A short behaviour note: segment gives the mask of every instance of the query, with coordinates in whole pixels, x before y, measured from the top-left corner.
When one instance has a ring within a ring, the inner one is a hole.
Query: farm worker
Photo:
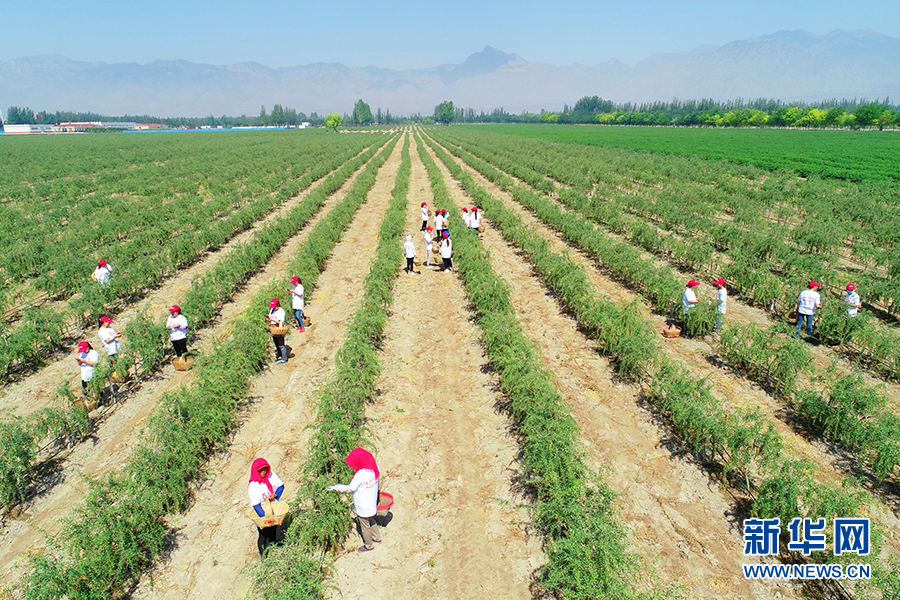
[[[717,325],[715,331],[717,333],[721,331],[723,323],[723,317],[726,313],[726,309],[728,293],[724,279],[720,278],[712,282],[719,287],[716,296],[717,303],[716,314]]]
[[[265,501],[279,500],[284,490],[284,482],[272,471],[270,466],[264,458],[257,458],[252,462],[251,473],[248,488],[248,493],[252,507],[258,516],[265,517],[265,512],[261,504]],[[274,527],[258,528],[258,549],[261,556],[263,555],[266,547],[272,543],[280,544],[283,540],[283,532],[281,524]]]
[[[855,285],[851,283],[846,286],[846,293],[844,301],[847,306],[846,313],[848,317],[855,317],[858,315],[858,311],[861,307],[861,300],[859,295],[856,291]]]
[[[425,231],[428,224],[428,211],[426,202],[421,202],[421,209],[422,225],[420,231]]]
[[[181,313],[179,306],[174,305],[169,308],[170,315],[167,320],[166,327],[170,332],[170,339],[177,357],[180,357],[187,352],[187,344],[186,340],[188,325],[187,319]]]
[[[415,273],[413,263],[416,256],[416,250],[412,240],[412,236],[407,234],[403,248],[406,259],[406,265],[405,272],[409,275],[414,275]]]
[[[481,219],[480,214],[477,207],[472,207],[469,219],[469,227],[478,230],[480,227],[480,223]]]
[[[470,223],[470,215],[467,208],[466,207],[462,207],[461,209],[462,213],[462,217],[465,225],[467,227],[469,227]]]
[[[700,284],[695,280],[691,279],[686,285],[686,288],[683,294],[682,302],[683,312],[686,313],[695,305],[699,303],[693,288]]]
[[[301,280],[299,276],[294,276],[290,281],[292,287],[288,290],[291,295],[292,301],[292,310],[293,310],[298,322],[297,331],[304,332],[304,324],[302,312],[304,308],[304,288]]]
[[[443,269],[444,273],[450,272],[452,268],[452,241],[449,237],[449,233],[445,232],[442,235],[442,241],[440,247],[440,253],[443,260]]]
[[[119,339],[122,335],[116,332],[111,325],[112,319],[107,316],[101,316],[99,320],[100,326],[98,332],[98,336],[103,344],[111,364],[115,365],[116,357],[120,347]]]
[[[346,457],[345,462],[354,471],[354,475],[349,485],[336,485],[328,487],[328,491],[347,492],[352,492],[355,512],[356,512],[364,545],[358,548],[359,553],[374,550],[374,543],[381,543],[380,531],[374,519],[377,512],[380,473],[372,454],[361,448],[356,448]]]
[[[269,325],[283,326],[285,321],[285,310],[279,306],[279,299],[273,298],[269,304],[269,311],[265,318]],[[276,348],[276,364],[286,364],[288,357],[288,351],[285,342],[284,335],[278,335],[272,334],[273,342]]]
[[[94,374],[94,369],[99,359],[99,355],[88,341],[83,341],[78,344],[77,349],[78,353],[76,357],[76,362],[80,365],[82,389],[85,391]]]
[[[447,210],[441,209],[442,217],[442,224],[443,232],[449,232],[449,218]]]
[[[806,328],[807,336],[812,336],[813,318],[817,309],[822,307],[820,294],[815,290],[821,285],[815,281],[810,281],[808,285],[808,289],[801,292],[798,298],[797,313],[797,325],[796,338],[799,339],[803,321],[806,320]]]
[[[425,247],[426,251],[426,259],[425,264],[427,269],[431,269],[432,267],[430,263],[432,255],[433,243],[433,237],[430,231],[433,231],[432,227],[428,226],[424,234]]]
[[[434,227],[436,232],[439,237],[443,229],[443,216],[442,211],[436,209],[434,220]]]
[[[101,259],[98,263],[98,265],[92,275],[92,279],[99,284],[104,289],[108,287],[109,282],[112,272],[112,268],[106,261]]]

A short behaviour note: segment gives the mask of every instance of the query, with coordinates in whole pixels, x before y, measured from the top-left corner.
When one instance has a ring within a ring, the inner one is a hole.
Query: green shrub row
[[[546,537],[545,552],[548,560],[540,570],[539,586],[546,592],[555,596],[574,599],[603,598],[643,598],[657,596],[652,592],[639,591],[637,583],[644,568],[641,559],[629,549],[627,530],[617,513],[614,494],[598,475],[591,473],[584,464],[578,442],[579,430],[564,399],[552,383],[554,376],[543,368],[538,350],[525,336],[512,305],[508,285],[491,268],[488,252],[470,229],[463,226],[437,167],[420,142],[419,153],[428,170],[436,207],[449,209],[453,221],[454,259],[476,314],[489,359],[500,376],[501,390],[507,398],[506,410],[515,423],[521,449],[521,481],[533,502],[531,509],[533,523]],[[480,209],[483,205],[496,226],[494,208],[484,194],[467,188]],[[449,167],[453,164],[439,149],[432,147]],[[563,273],[559,284],[565,288],[570,279]]]
[[[245,401],[252,377],[264,367],[270,352],[271,336],[260,323],[260,315],[266,313],[270,297],[284,293],[284,284],[273,284],[259,292],[234,324],[232,337],[198,361],[192,386],[166,394],[161,401],[161,411],[151,418],[142,439],[123,469],[93,483],[84,504],[76,509],[56,538],[49,541],[51,551],[31,559],[33,570],[25,576],[20,587],[28,600],[48,600],[63,597],[99,600],[122,596],[128,586],[171,542],[164,516],[187,509],[191,495],[190,482],[199,478],[210,455],[224,445],[235,426],[237,410]],[[299,275],[312,290],[329,253],[361,205],[394,144],[390,144],[370,162],[343,200],[311,231],[290,267]],[[311,262],[304,259],[310,255],[322,258]]]
[[[645,324],[634,331],[631,359],[637,367],[634,377],[644,377],[651,382],[647,399],[658,407],[675,432],[700,459],[720,466],[726,483],[747,493],[752,499],[750,511],[755,516],[767,518],[780,517],[785,524],[795,517],[862,517],[866,496],[857,485],[849,483],[840,489],[816,480],[811,465],[783,457],[784,444],[771,422],[758,412],[733,408],[728,410],[712,394],[708,382],[694,378],[685,367],[660,354],[656,333]],[[574,313],[580,323],[598,337],[598,346],[604,353],[615,356],[606,345],[602,317],[592,315],[591,310],[609,311],[607,322],[613,321],[617,312],[624,320],[628,311],[603,300],[588,302],[597,295],[586,291],[591,286],[579,265],[562,255],[556,255],[555,266],[540,243],[502,203],[494,200],[440,148],[433,144],[432,148],[472,197],[485,209],[492,225],[497,227],[508,241],[526,253],[533,262],[539,274],[563,306]],[[873,563],[873,585],[885,590],[897,575]],[[876,560],[880,553],[880,533],[875,533],[871,557],[852,557],[856,560]],[[837,561],[838,557],[818,556],[815,560]],[[539,263],[554,266],[553,273]]]
[[[726,328],[717,343],[719,351],[732,365],[769,389],[776,395],[788,398],[793,397],[797,378],[803,373],[814,372],[811,353],[806,346],[790,338],[782,338],[769,331],[752,326]],[[451,146],[451,151],[474,168],[513,193],[515,198],[533,210],[541,220],[563,233],[569,241],[593,252],[598,246],[589,244],[592,237],[602,237],[588,222],[579,220],[578,225],[569,225],[569,221],[575,220],[571,213],[564,213],[555,202],[515,185],[512,180],[489,165],[458,147]],[[866,449],[860,459],[863,463],[867,454],[878,479],[884,479],[893,469],[900,458],[891,437],[899,432],[892,416],[883,411],[879,413],[859,413],[857,417],[868,419],[862,427],[870,433],[864,446],[844,446],[851,450]],[[685,328],[698,333],[708,331],[715,318],[714,306],[701,304],[690,311],[685,318]],[[826,323],[836,323],[835,328],[856,320],[844,317],[841,309],[830,302],[829,311],[825,311]],[[493,220],[509,220],[501,203],[494,202],[490,210]],[[828,438],[840,443],[841,435],[832,429],[823,428],[813,420],[808,419],[814,430],[829,433]],[[641,365],[644,358],[637,356],[632,364]],[[534,258],[536,266],[541,270],[540,258]],[[795,402],[796,408],[807,406],[802,402]],[[861,393],[871,395],[874,391],[863,389]],[[494,218],[494,211],[499,209],[501,214]],[[482,198],[481,203],[490,202]]]
[[[168,238],[145,240],[142,249],[144,258],[133,257],[117,262],[114,256],[106,256],[117,269],[107,289],[103,289],[91,280],[79,287],[80,296],[71,300],[63,310],[36,309],[23,313],[23,324],[4,333],[6,343],[0,347],[0,371],[7,380],[16,372],[42,362],[50,352],[61,345],[66,331],[73,323],[79,327],[93,327],[102,314],[114,314],[116,306],[136,298],[148,289],[158,284],[167,273],[197,259],[203,251],[215,249],[236,234],[248,228],[262,216],[358,153],[356,148],[342,151],[330,149],[304,157],[310,168],[305,170],[304,175],[281,186],[275,194],[262,193],[253,202],[234,211],[227,217],[198,223],[196,228],[191,227],[170,246]],[[76,260],[75,272],[65,278],[70,281],[84,281],[93,267]],[[226,209],[236,200],[226,197],[216,202],[224,203]],[[183,210],[190,213],[193,207],[187,205]]]
[[[193,332],[209,325],[226,301],[273,256],[276,251],[317,212],[329,195],[335,191],[363,164],[377,152],[377,145],[343,165],[287,214],[256,232],[250,241],[231,252],[211,269],[193,281],[192,286],[180,303],[183,313],[190,316]],[[0,503],[6,506],[20,502],[26,498],[31,485],[40,443],[52,434],[54,446],[61,447],[82,440],[91,430],[91,426],[84,427],[83,422],[87,417],[82,406],[41,411],[33,417],[17,418],[0,424],[10,435],[0,439]],[[168,333],[163,323],[142,313],[125,327],[124,343],[115,370],[122,374],[137,361],[140,376],[146,377],[159,369],[168,355]],[[100,398],[114,371],[104,356],[96,368],[87,393]],[[74,400],[67,383],[62,383],[60,394],[65,400]],[[43,426],[45,420],[72,425],[66,428]]]
[[[317,394],[318,402],[315,429],[309,443],[309,455],[300,472],[301,484],[295,499],[296,515],[286,533],[284,546],[270,550],[254,573],[256,588],[264,598],[287,600],[325,598],[325,553],[339,548],[353,526],[344,497],[326,491],[327,487],[341,481],[349,481],[353,474],[343,460],[352,450],[362,444],[365,425],[365,406],[375,399],[377,379],[381,371],[378,357],[402,257],[401,239],[406,226],[407,199],[410,171],[409,141],[406,137],[402,151],[402,157],[388,210],[381,224],[375,256],[363,286],[362,302],[351,318],[347,336],[337,353],[334,374]]]
[[[676,224],[648,213],[639,215],[654,220],[654,224],[649,224],[638,218],[627,216],[619,198],[623,192],[610,189],[602,202],[588,196],[585,190],[594,188],[586,183],[574,188],[558,187],[538,172],[475,146],[474,150],[478,155],[503,162],[503,167],[536,189],[559,197],[566,206],[618,234],[622,235],[651,253],[673,259],[689,270],[703,272],[710,276],[722,276],[729,280],[729,285],[752,305],[768,308],[771,299],[786,299],[787,306],[793,306],[796,290],[804,288],[808,279],[833,280],[833,276],[817,262],[810,264],[798,262],[806,259],[801,251],[786,253],[794,262],[776,269],[770,263],[770,256],[776,251],[777,237],[770,235],[762,236],[732,252],[733,263],[721,269],[715,258],[715,250],[725,250],[729,246],[720,239],[709,242],[695,236],[696,228],[685,232],[690,238],[679,236]],[[842,344],[840,350],[853,360],[872,369],[885,378],[900,379],[900,333],[869,318],[864,311],[850,324],[842,318],[844,303],[829,299],[819,320],[816,335],[824,340],[836,340]],[[512,193],[507,187],[513,182],[490,166],[484,172],[477,162],[466,157],[469,152],[461,151],[458,156]],[[657,225],[673,230],[676,235],[660,235]],[[460,148],[455,145],[448,145],[455,155]],[[869,293],[877,293],[878,287],[869,289]],[[708,320],[701,329],[709,328]],[[680,213],[690,212],[682,207]],[[489,174],[491,168],[497,174]]]
[[[632,245],[616,241],[598,231],[592,222],[573,211],[564,212],[558,203],[515,182],[484,161],[459,147],[449,146],[450,152],[512,195],[515,200],[530,209],[543,222],[563,235],[565,239],[594,257],[620,280],[640,292],[649,300],[657,312],[665,315],[676,314],[683,323],[685,336],[704,335],[715,327],[715,310],[709,303],[696,306],[686,315],[681,314],[681,297],[686,283],[678,280],[674,271],[668,267],[657,267],[652,260],[643,259],[640,251]],[[499,218],[492,207],[490,211],[492,220]],[[493,204],[502,207],[497,201],[493,200]],[[509,212],[500,207],[500,213]],[[532,234],[536,239],[541,236]]]

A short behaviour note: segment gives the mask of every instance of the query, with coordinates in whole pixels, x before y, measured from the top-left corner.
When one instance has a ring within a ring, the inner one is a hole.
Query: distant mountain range
[[[687,52],[654,55],[632,67],[614,59],[599,65],[552,65],[528,61],[488,46],[462,63],[402,71],[374,67],[350,68],[338,63],[321,63],[274,69],[252,62],[223,66],[159,60],[144,65],[133,63],[85,63],[58,56],[25,57],[0,63],[0,108],[28,106],[35,110],[91,111],[107,115],[146,114],[160,116],[253,115],[277,103],[308,113],[350,112],[355,101],[362,97],[375,111],[378,106],[395,114],[430,113],[439,102],[451,99],[456,106],[488,111],[501,107],[510,112],[556,110],[589,94],[620,102],[711,98],[717,100],[760,97],[809,101],[830,98],[900,98],[900,40],[868,30],[851,32],[837,30],[820,36],[802,31],[786,31],[716,47],[702,46]]]

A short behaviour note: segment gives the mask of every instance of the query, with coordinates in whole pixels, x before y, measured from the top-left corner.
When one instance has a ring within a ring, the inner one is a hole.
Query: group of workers
[[[374,544],[382,542],[380,530],[375,518],[378,511],[380,473],[373,455],[365,449],[357,448],[349,453],[344,462],[353,470],[354,474],[349,484],[338,484],[327,487],[328,491],[351,494],[363,545],[358,547],[358,552],[368,552],[375,548]],[[252,462],[248,491],[251,507],[259,517],[267,517],[265,502],[279,501],[284,491],[284,483],[274,472],[268,462],[263,458],[258,458]],[[272,544],[280,544],[283,540],[283,526],[279,524],[268,527],[257,527],[258,534],[257,545],[260,556],[264,555],[267,547]]]
[[[797,302],[796,338],[799,339],[805,323],[806,335],[812,337],[813,321],[816,311],[822,307],[822,300],[818,290],[822,285],[815,281],[809,281],[807,289],[800,293]],[[725,280],[721,278],[712,281],[718,288],[715,298],[717,323],[715,331],[717,333],[721,331],[723,324],[723,317],[726,313],[728,293]],[[848,318],[856,317],[862,304],[854,283],[846,285],[844,299],[845,313]],[[701,284],[692,278],[686,285],[682,298],[682,311],[684,315],[700,302],[693,289]]]

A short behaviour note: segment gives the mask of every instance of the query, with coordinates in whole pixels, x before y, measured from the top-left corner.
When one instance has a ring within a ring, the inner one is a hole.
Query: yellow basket
[[[269,325],[269,332],[274,336],[285,336],[291,328],[287,325]]]
[[[265,501],[261,504],[265,514],[265,517],[259,517],[255,510],[251,507],[246,514],[260,529],[281,525],[285,517],[289,511],[289,505],[285,502],[277,501]]]
[[[186,371],[192,369],[193,359],[186,356],[176,357],[173,361],[174,368],[178,371]]]

